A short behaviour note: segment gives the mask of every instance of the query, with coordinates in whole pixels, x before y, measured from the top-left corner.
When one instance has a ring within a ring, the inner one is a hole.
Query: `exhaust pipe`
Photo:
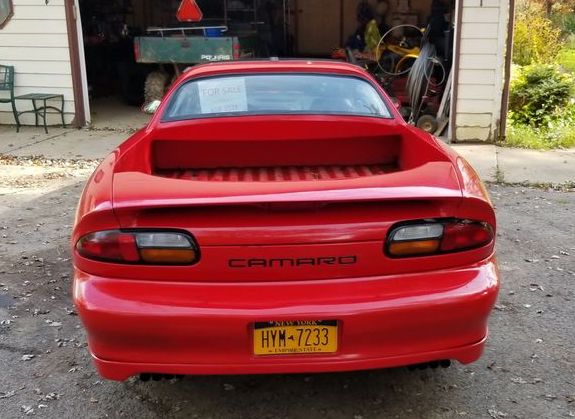
[[[183,375],[168,374],[150,373],[141,373],[139,376],[141,382],[147,382],[151,380],[153,381],[170,380],[175,378],[177,379],[181,379],[185,376]]]
[[[437,367],[447,368],[451,365],[451,361],[447,359],[446,360],[442,360],[432,361],[424,363],[410,365],[406,366],[409,371],[420,370],[424,370],[428,368],[435,369],[439,368]]]

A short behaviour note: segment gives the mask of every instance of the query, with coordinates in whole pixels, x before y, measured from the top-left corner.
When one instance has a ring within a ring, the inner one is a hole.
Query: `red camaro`
[[[406,124],[380,86],[363,69],[340,62],[273,61],[224,63],[197,66],[182,75],[164,99],[150,123],[108,156],[89,179],[80,201],[73,233],[74,300],[88,334],[89,349],[102,377],[122,381],[133,375],[287,373],[355,370],[419,364],[475,361],[480,357],[487,334],[488,317],[496,299],[499,285],[494,249],[496,223],[493,207],[482,183],[467,162],[436,138]]]

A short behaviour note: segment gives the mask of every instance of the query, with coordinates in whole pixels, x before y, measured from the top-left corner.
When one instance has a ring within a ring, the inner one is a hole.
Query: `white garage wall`
[[[509,15],[509,0],[460,0],[463,8],[462,13],[460,55],[456,112],[456,118],[455,139],[459,141],[480,141],[495,140],[498,131],[501,108],[501,100],[503,89],[507,33],[507,26]]]
[[[60,0],[47,0],[13,0],[14,6],[14,16],[0,31],[0,64],[11,65],[15,67],[15,77],[16,95],[31,93],[59,93],[65,96],[66,123],[70,123],[74,115],[74,100],[64,1]],[[0,124],[14,124],[14,118],[9,104],[0,104]],[[31,109],[31,101],[17,101],[18,110]],[[34,118],[32,114],[26,114],[21,117],[21,122],[25,124],[33,124]],[[50,115],[48,121],[52,124],[60,124],[59,115]]]

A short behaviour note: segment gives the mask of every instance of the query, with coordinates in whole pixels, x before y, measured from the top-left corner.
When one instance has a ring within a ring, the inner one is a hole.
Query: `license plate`
[[[255,355],[262,355],[300,354],[313,353],[332,353],[337,351],[338,341],[338,324],[336,320],[318,320],[314,321],[280,321],[260,322],[254,323],[254,336],[253,341]]]

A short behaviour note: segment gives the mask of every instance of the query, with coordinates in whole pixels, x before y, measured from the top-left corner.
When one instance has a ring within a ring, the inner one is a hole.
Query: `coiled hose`
[[[445,80],[445,69],[441,62],[436,55],[436,47],[429,43],[425,43],[422,47],[419,55],[415,61],[409,73],[406,87],[408,95],[410,99],[411,108],[410,123],[416,123],[415,119],[419,116],[423,105],[423,96],[425,96],[430,85],[440,86]],[[437,83],[433,83],[431,79],[435,66],[439,66],[442,70],[442,79]]]

